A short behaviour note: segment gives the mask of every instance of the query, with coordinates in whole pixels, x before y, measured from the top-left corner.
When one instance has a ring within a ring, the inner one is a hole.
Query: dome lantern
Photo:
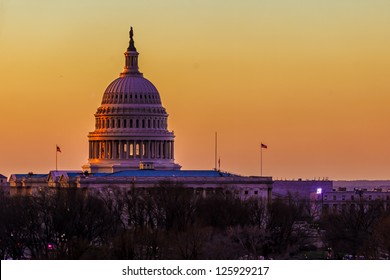
[[[120,75],[120,77],[122,77],[126,75],[141,75],[143,74],[139,72],[138,63],[138,57],[139,53],[137,51],[135,46],[133,37],[134,33],[133,34],[133,29],[131,26],[129,34],[130,36],[129,46],[124,54],[125,56],[125,66],[123,70]]]

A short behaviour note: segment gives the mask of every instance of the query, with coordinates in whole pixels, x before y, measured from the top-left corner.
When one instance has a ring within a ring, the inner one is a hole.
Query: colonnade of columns
[[[92,159],[174,159],[174,141],[170,140],[97,140],[95,141],[89,141],[89,158]]]

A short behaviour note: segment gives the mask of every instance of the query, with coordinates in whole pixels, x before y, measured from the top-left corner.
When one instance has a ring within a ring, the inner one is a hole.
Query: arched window
[[[139,128],[139,121],[140,120],[136,119],[136,128]]]
[[[120,128],[120,119],[118,119],[117,122],[117,128]]]
[[[130,128],[133,128],[133,119],[130,119]]]
[[[123,121],[123,127],[126,128],[127,126],[127,121],[125,118]]]

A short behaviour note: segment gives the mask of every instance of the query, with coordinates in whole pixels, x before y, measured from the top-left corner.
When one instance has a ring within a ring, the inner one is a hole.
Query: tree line
[[[241,200],[237,197],[218,192],[203,196],[181,185],[170,186],[162,182],[154,188],[146,189],[137,188],[121,189],[108,187],[96,192],[80,189],[44,189],[32,195],[16,196],[0,195],[0,256],[4,259],[147,259],[256,259],[260,257],[277,259],[304,258],[307,251],[317,250],[315,244],[319,238],[326,248],[332,248],[332,258],[337,257],[336,252],[366,255],[367,258],[378,258],[381,252],[389,250],[390,219],[388,213],[379,207],[354,216],[350,213],[323,215],[319,220],[313,213],[310,202],[292,197],[284,200],[275,200],[270,204],[258,199]],[[319,259],[329,257],[321,247]]]

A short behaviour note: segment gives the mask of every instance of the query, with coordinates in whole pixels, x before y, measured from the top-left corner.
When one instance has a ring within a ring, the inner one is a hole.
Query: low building
[[[230,173],[213,170],[162,170],[141,169],[137,170],[130,170],[111,173],[99,173],[91,174],[86,172],[76,171],[50,171],[49,174],[15,174],[11,175],[10,183],[12,192],[10,194],[32,194],[38,189],[47,187],[50,188],[74,188],[87,189],[90,191],[99,191],[108,188],[153,188],[161,186],[191,188],[195,193],[205,196],[212,193],[221,193],[235,195],[243,199],[255,198],[269,202],[272,196],[272,177],[242,176]]]
[[[1,174],[0,175],[0,187],[8,186],[7,177]]]
[[[314,195],[325,192],[332,191],[333,189],[333,181],[327,180],[305,180],[299,179],[297,180],[277,180],[273,181],[273,189],[272,193],[273,199],[283,199],[288,197],[292,197],[297,199],[301,199],[312,200]]]
[[[345,211],[349,208],[355,208],[359,206],[370,207],[376,205],[381,206],[386,210],[390,210],[390,181],[386,180],[354,180],[350,181],[334,181],[334,186],[332,190],[325,192],[317,197],[317,201],[321,201],[323,207],[323,211],[337,213]]]
[[[242,176],[230,173],[213,170],[141,170],[130,170],[111,173],[104,173],[92,174],[89,176],[80,176],[76,178],[76,186],[80,188],[99,189],[108,187],[125,188],[133,187],[142,188],[152,188],[162,184],[166,186],[176,186],[195,189],[194,191],[205,196],[209,193],[222,192],[226,194],[234,194],[242,199],[257,198],[270,201],[272,194],[272,177]],[[72,176],[69,180],[72,181]]]

